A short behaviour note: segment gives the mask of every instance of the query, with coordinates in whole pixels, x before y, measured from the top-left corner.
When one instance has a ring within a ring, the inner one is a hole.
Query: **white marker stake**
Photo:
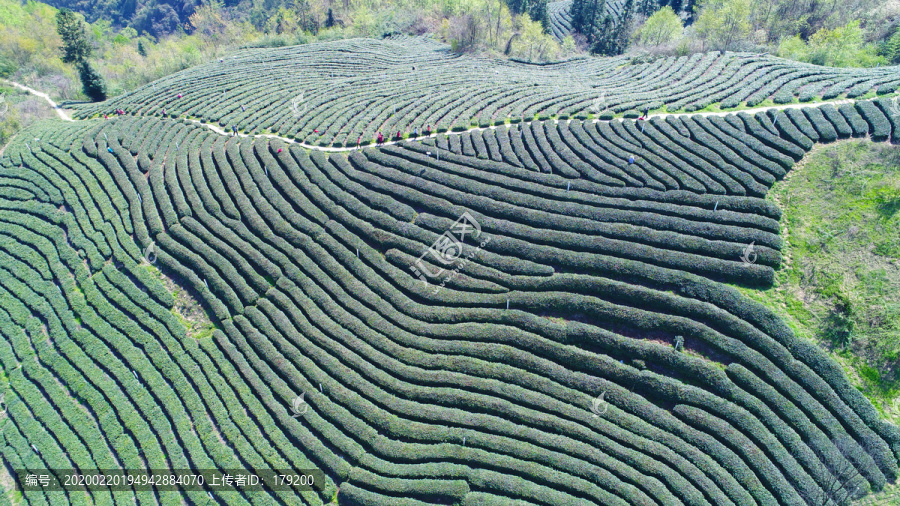
[[[356,252],[356,254],[359,259],[359,250],[357,247]]]
[[[140,204],[141,203],[142,205],[142,197],[139,193],[138,195]]]
[[[717,209],[717,207],[719,202],[717,201],[715,205],[714,210],[715,212]]]
[[[463,437],[463,445],[467,444],[466,443],[466,437]]]
[[[643,134],[644,132],[645,125],[646,124],[642,123],[641,133]]]
[[[31,444],[31,446],[36,453],[40,454],[40,452],[34,444]]]
[[[206,279],[204,279],[204,282],[207,289],[209,289],[208,287],[208,283]]]
[[[776,115],[773,121],[773,127],[777,122],[778,116]]]
[[[567,193],[570,189],[570,182],[567,182]]]
[[[507,301],[506,308],[508,311],[509,307],[509,304],[510,302],[508,298]]]
[[[138,380],[138,377],[135,371],[133,369],[132,372],[136,380]]]
[[[323,393],[323,388],[321,382],[319,384],[320,389],[320,393]]]

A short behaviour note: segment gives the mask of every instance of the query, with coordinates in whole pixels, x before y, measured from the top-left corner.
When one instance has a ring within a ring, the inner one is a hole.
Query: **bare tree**
[[[832,459],[826,458],[822,449],[816,447],[815,452],[824,471],[822,475],[826,476],[824,482],[819,483],[821,490],[810,494],[805,498],[810,506],[848,506],[854,500],[868,493],[868,482],[860,473],[856,463],[865,460],[867,451],[848,435],[834,439],[834,445],[843,457],[842,459]],[[870,446],[864,443],[865,448]]]

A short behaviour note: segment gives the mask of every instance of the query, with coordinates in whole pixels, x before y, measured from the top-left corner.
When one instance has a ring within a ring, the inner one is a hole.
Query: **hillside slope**
[[[356,39],[265,50],[245,50],[225,59],[191,68],[100,104],[72,104],[79,118],[102,117],[122,108],[127,114],[176,117],[187,116],[252,133],[269,131],[318,146],[352,146],[373,141],[379,131],[387,138],[427,131],[464,130],[473,124],[484,126],[524,120],[592,116],[641,110],[695,111],[715,104],[723,108],[826,99],[893,93],[900,87],[900,66],[875,69],[837,69],[797,63],[764,55],[717,52],[661,59],[652,63],[632,64],[628,57],[588,58],[553,64],[539,65],[455,55],[448,47],[425,38],[404,38],[389,40]]]
[[[880,489],[897,478],[900,429],[879,419],[878,413],[822,351],[795,336],[774,314],[719,281],[768,287],[781,258],[777,208],[763,197],[815,143],[856,136],[898,142],[896,102],[882,100],[782,112],[613,122],[535,122],[327,156],[274,140],[222,136],[194,123],[147,117],[41,123],[16,138],[0,162],[0,359],[9,381],[1,453],[10,468],[133,467],[318,468],[325,476],[310,492],[268,490],[255,495],[215,494],[224,503],[328,503],[336,492],[342,504],[652,504],[805,504],[831,493],[837,479],[844,494]],[[171,312],[172,297],[143,264],[152,261],[203,302],[216,326],[212,338],[190,339]],[[25,490],[28,502],[85,502],[84,494]],[[94,493],[91,501],[128,500],[128,492]],[[182,498],[202,503],[206,494],[197,490]]]

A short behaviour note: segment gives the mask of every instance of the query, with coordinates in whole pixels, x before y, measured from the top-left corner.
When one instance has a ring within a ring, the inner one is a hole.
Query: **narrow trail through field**
[[[647,115],[647,119],[654,118],[664,118],[668,116],[722,116],[744,112],[751,115],[760,112],[771,110],[782,110],[796,108],[813,107],[827,103],[836,106],[855,103],[856,99],[844,99],[833,101],[810,102],[799,104],[789,104],[768,106],[721,112],[671,113],[659,113]],[[347,152],[372,146],[372,144],[347,147],[327,147],[308,144],[273,134],[253,134],[237,133],[238,137],[273,138],[287,143],[296,144],[307,149],[328,152]],[[403,142],[433,138],[439,135],[458,135],[490,129],[496,129],[496,124],[488,127],[475,127],[460,131],[449,131],[438,134],[422,135],[418,137],[384,142],[379,145],[393,145]],[[75,121],[46,94],[16,82],[3,79],[14,86],[46,100],[62,119],[66,121]],[[231,136],[233,134],[216,125],[189,118],[190,121],[200,124],[221,135]],[[527,125],[542,119],[519,123]],[[609,121],[624,121],[624,118],[617,118]],[[592,122],[602,121],[593,118]],[[556,123],[560,120],[552,120]]]
[[[754,108],[722,112],[674,113],[659,113],[647,115],[647,119],[659,117],[664,118],[668,116],[724,116],[741,112],[752,114],[769,110],[782,110],[794,108],[814,107],[826,103],[836,106],[855,103],[854,98],[834,101],[812,102],[800,104],[789,104]],[[308,144],[273,134],[259,134],[253,135],[238,133],[239,137],[265,137],[278,139],[287,143],[297,144],[308,149],[330,152],[345,152],[373,146],[371,145],[362,145],[358,147],[327,147]],[[397,141],[386,141],[378,145],[393,145],[403,142],[433,138],[439,135],[458,135],[495,128],[499,125],[493,125],[488,127],[474,127],[460,131],[448,131],[437,134],[423,135],[413,138],[402,139]],[[217,133],[224,135],[234,135],[215,125],[191,119],[189,120],[202,125]],[[546,121],[544,120],[534,120],[517,124],[529,125],[535,121]],[[625,121],[625,118],[616,118],[608,121]],[[607,121],[594,118],[591,122]],[[560,120],[552,120],[556,123]],[[562,121],[573,121],[570,119]]]
[[[56,112],[60,118],[66,121],[75,121],[48,96],[47,94],[13,81],[5,80],[2,81],[9,83],[13,86],[44,99]]]

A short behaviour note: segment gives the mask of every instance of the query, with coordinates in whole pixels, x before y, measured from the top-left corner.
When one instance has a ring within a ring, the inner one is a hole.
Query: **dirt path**
[[[823,104],[828,103],[836,106],[855,103],[854,98],[836,101],[814,102],[799,104],[789,104],[752,108],[728,112],[671,113],[664,113],[650,114],[648,118],[664,118],[668,116],[724,116],[741,112],[751,114],[771,110],[781,110],[795,108],[813,107]],[[372,146],[370,144],[358,147],[326,147],[307,144],[273,134],[259,134],[253,135],[238,133],[238,137],[273,138],[288,143],[297,144],[307,149],[328,152],[347,152]],[[12,81],[2,80],[14,86],[46,100],[62,119],[66,121],[75,121],[46,94]],[[398,141],[386,141],[380,145],[392,145],[411,140],[419,140],[436,137],[438,135],[457,135],[497,128],[493,125],[488,127],[476,127],[457,132],[444,132],[440,134],[422,135],[414,139],[406,139]],[[198,120],[190,119],[190,121],[200,124],[221,135],[231,135],[233,134],[211,123],[203,123]],[[538,120],[519,123],[529,125]],[[610,121],[624,121],[624,118],[618,118]],[[602,121],[593,118],[592,122]],[[560,120],[552,120],[556,123]]]
[[[843,100],[798,104],[791,104],[745,109],[737,111],[719,112],[677,113],[664,113],[650,114],[648,118],[664,118],[668,116],[724,116],[741,112],[753,114],[770,110],[782,110],[796,108],[813,107],[827,103],[836,106],[855,103],[855,99],[847,99]],[[287,143],[296,144],[308,149],[329,152],[344,152],[371,147],[371,145],[365,145],[358,147],[325,147],[308,144],[273,134],[262,134],[252,135],[237,133],[239,137],[275,138]],[[414,139],[406,139],[398,141],[386,141],[380,145],[393,145],[403,142],[433,138],[439,135],[457,135],[497,128],[496,124],[488,127],[475,127],[462,131],[455,132],[451,131],[443,132],[441,134],[421,135]],[[202,125],[217,133],[224,135],[231,135],[233,134],[211,123],[203,123],[198,120],[191,119],[189,120]],[[617,118],[609,121],[625,121],[625,118]],[[518,123],[528,125],[538,120]],[[607,120],[594,119],[590,122],[606,121]],[[560,120],[551,120],[556,123]]]
[[[52,100],[46,93],[40,92],[31,88],[16,82],[4,79],[1,81],[8,83],[17,88],[18,88],[45,100],[56,112],[61,119],[67,121],[74,121],[71,117]]]

